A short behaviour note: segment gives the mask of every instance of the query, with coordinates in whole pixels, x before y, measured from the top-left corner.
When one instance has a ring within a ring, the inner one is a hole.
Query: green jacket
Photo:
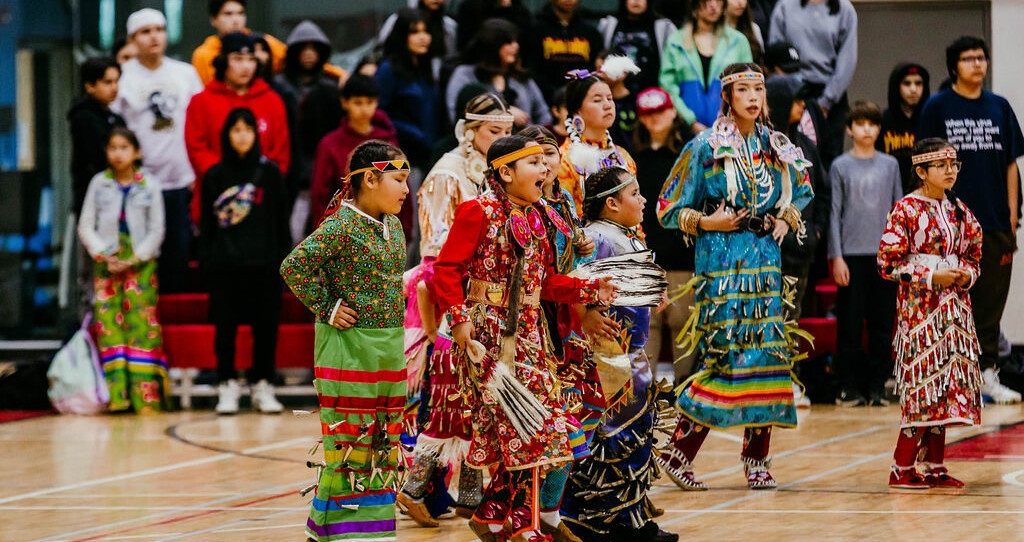
[[[669,93],[678,112],[689,123],[699,122],[708,127],[712,126],[719,113],[721,105],[721,85],[719,76],[724,68],[733,63],[752,62],[752,53],[747,39],[742,33],[724,24],[716,32],[718,40],[710,65],[711,76],[706,87],[704,83],[704,70],[693,37],[693,25],[689,23],[669,37],[662,57],[659,78],[660,86]]]

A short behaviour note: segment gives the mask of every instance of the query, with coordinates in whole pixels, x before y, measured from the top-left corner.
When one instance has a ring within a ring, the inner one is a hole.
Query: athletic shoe
[[[883,394],[882,392],[878,392],[871,394],[870,398],[868,401],[868,406],[883,406],[881,407],[889,406],[891,403]]]
[[[416,501],[403,492],[399,492],[396,499],[399,509],[403,511],[414,521],[422,527],[436,527],[439,525],[438,521],[432,518],[422,500]]]
[[[274,386],[270,384],[265,380],[260,380],[256,385],[252,387],[251,398],[254,407],[260,412],[266,414],[277,414],[283,412],[283,405],[276,399],[274,391]]]
[[[804,391],[800,387],[797,383],[794,382],[793,385],[794,403],[797,408],[811,408],[811,402]]]
[[[707,484],[696,480],[692,469],[692,464],[685,460],[683,456],[673,449],[673,453],[656,453],[654,457],[657,462],[672,481],[681,489],[688,491],[704,491],[708,489]],[[682,463],[678,468],[670,466],[673,459],[677,462],[681,461]]]
[[[982,377],[981,392],[984,399],[987,402],[999,404],[1011,404],[1021,402],[1022,398],[1021,394],[1001,384],[997,370],[990,368],[983,370]]]
[[[864,397],[859,394],[850,392],[843,389],[835,399],[836,406],[851,407],[862,406],[866,404]]]
[[[215,409],[216,413],[220,415],[232,415],[237,413],[239,409],[238,401],[241,395],[241,388],[237,380],[231,379],[218,385],[218,402]]]
[[[936,467],[925,472],[924,477],[925,482],[932,488],[964,488],[964,483],[948,474],[948,470],[944,467]]]
[[[891,488],[912,489],[929,489],[931,486],[927,483],[925,479],[915,468],[899,469],[893,467],[890,472],[889,485]]]

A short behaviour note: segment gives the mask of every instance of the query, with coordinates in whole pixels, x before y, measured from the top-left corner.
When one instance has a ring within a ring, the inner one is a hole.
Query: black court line
[[[201,443],[190,440],[180,435],[178,431],[179,427],[198,422],[204,422],[217,419],[219,416],[214,414],[197,419],[180,422],[170,425],[165,429],[164,434],[172,439],[193,447],[215,452],[229,454],[242,457],[272,461],[291,463],[296,463],[305,465],[307,461],[259,454],[247,453],[234,450]]]

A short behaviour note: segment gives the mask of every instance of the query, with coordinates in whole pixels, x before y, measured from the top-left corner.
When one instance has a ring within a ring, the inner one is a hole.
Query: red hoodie
[[[398,146],[396,130],[384,112],[378,108],[371,120],[371,131],[366,134],[359,133],[352,129],[348,122],[347,118],[343,118],[340,127],[326,135],[320,142],[317,148],[311,185],[310,220],[313,225],[317,224],[324,213],[332,196],[340,186],[342,177],[347,176],[349,158],[353,150],[362,143],[371,140],[381,140]]]
[[[202,180],[206,172],[214,165],[221,161],[221,130],[230,110],[240,107],[249,108],[256,116],[261,148],[264,155],[276,164],[283,174],[287,173],[290,160],[290,144],[286,111],[282,100],[264,80],[256,78],[248,93],[240,95],[229,89],[222,81],[212,80],[202,92],[194,96],[188,106],[185,125],[185,141],[189,159],[196,174],[194,194],[200,194]],[[192,197],[192,218],[198,223],[200,198]]]

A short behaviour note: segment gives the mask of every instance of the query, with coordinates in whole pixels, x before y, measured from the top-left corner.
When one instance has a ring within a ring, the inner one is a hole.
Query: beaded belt
[[[772,229],[766,226],[770,223],[769,215],[757,216],[752,211],[750,215],[740,220],[738,225],[739,229],[749,231],[762,237],[772,233]],[[717,211],[718,206],[725,200],[705,199],[703,205],[703,212],[705,216],[709,216]],[[726,202],[724,208],[728,211],[732,211],[734,214],[739,212],[742,208],[737,208]]]
[[[467,289],[467,299],[476,302],[497,307],[507,307],[508,297],[507,289],[505,285],[477,279],[470,278]],[[540,305],[540,290],[528,294],[524,292],[521,297],[521,304],[535,307]]]

